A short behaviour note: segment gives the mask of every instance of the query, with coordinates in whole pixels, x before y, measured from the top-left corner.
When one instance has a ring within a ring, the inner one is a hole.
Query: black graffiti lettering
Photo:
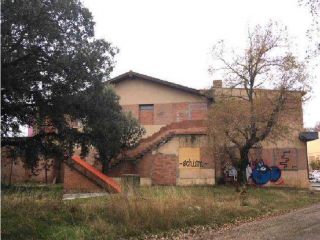
[[[184,166],[182,167],[202,167],[206,164],[208,163],[204,163],[200,160],[195,160],[187,159],[189,160],[185,160],[181,163],[179,164],[182,165]]]

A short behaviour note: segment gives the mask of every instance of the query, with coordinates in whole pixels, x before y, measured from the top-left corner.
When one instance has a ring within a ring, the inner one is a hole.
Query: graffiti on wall
[[[268,183],[269,182],[273,183],[277,185],[284,183],[283,179],[281,177],[282,173],[280,168],[276,166],[270,166],[272,167],[267,166],[262,160],[260,161],[259,161],[253,169],[251,175],[251,177],[254,183],[258,185],[263,185]]]
[[[224,173],[225,181],[229,182],[231,181],[235,181],[233,182],[237,181],[237,177],[238,173],[236,169],[233,165],[229,164],[227,164],[224,169]]]
[[[191,160],[190,158],[186,160],[183,160],[185,161],[179,163],[179,165],[182,165],[184,167],[204,167],[204,163],[200,160]]]
[[[200,168],[204,167],[207,163],[204,163],[200,158],[200,148],[191,148],[187,147],[185,148],[179,148],[179,167],[182,168]]]
[[[283,175],[283,171],[290,170],[298,170],[298,150],[295,148],[277,148],[272,150],[266,149],[256,149],[252,152],[251,157],[251,163],[249,166],[252,170],[251,169],[250,179],[252,179],[253,183],[259,185],[263,185],[268,183],[276,185],[283,184],[284,182],[282,175]],[[261,160],[263,159],[268,159],[265,161]]]
[[[298,169],[297,162],[297,149],[293,148],[287,148],[285,149],[274,149],[274,164],[278,166],[282,169],[285,170],[296,170]]]

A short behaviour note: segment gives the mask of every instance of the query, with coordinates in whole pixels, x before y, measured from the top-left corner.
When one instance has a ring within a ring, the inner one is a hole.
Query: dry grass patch
[[[58,186],[46,187],[26,186],[22,188],[16,187],[2,190],[2,239],[113,239],[126,238],[151,233],[160,233],[175,229],[186,228],[196,225],[203,225],[220,226],[224,224],[252,218],[275,212],[284,211],[308,205],[320,201],[320,194],[311,194],[307,191],[279,189],[267,189],[249,188],[243,197],[231,187],[156,187],[142,188],[133,195],[120,194],[90,199],[79,199],[71,201],[62,201],[62,188]]]

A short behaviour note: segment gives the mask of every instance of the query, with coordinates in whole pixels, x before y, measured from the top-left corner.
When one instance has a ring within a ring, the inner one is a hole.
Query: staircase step
[[[141,158],[147,153],[160,146],[166,143],[173,137],[177,134],[194,134],[205,133],[206,126],[205,121],[199,120],[184,120],[186,121],[172,123],[168,125],[163,127],[157,132],[150,136],[146,138],[141,140],[140,144],[134,149],[128,151],[126,155],[130,158]]]

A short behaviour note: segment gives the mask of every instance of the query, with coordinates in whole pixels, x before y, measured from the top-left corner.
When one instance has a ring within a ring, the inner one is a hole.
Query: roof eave
[[[198,90],[174,83],[163,80],[149,76],[131,71],[124,73],[105,82],[113,84],[129,78],[134,79],[134,78],[138,78],[146,80],[163,85],[181,90],[187,92],[200,96],[205,97],[209,99],[213,99],[212,98],[205,95]]]

